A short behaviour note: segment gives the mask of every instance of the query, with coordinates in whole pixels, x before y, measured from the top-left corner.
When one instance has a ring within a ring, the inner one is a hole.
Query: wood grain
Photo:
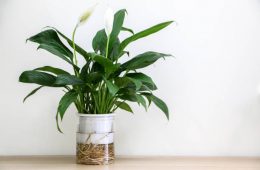
[[[71,156],[17,156],[5,157],[1,156],[0,159],[0,170],[260,170],[260,158],[236,157],[118,157],[115,163],[111,165],[106,165],[102,166],[96,165],[88,166],[90,165],[79,165],[75,163],[75,158]]]

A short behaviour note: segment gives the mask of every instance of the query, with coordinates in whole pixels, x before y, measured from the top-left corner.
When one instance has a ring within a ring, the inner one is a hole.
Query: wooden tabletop
[[[79,165],[75,163],[75,158],[71,156],[36,156],[18,157],[20,156],[5,157],[1,156],[0,159],[0,170],[260,170],[260,158],[233,157],[121,157],[117,158],[115,163],[110,165]]]

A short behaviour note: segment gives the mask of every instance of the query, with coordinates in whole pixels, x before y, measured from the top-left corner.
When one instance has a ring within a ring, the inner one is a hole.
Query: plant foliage
[[[153,79],[139,70],[150,65],[157,61],[158,59],[167,57],[172,55],[150,51],[140,54],[123,63],[120,62],[121,57],[129,53],[124,50],[129,44],[137,40],[145,37],[157,32],[171,24],[173,21],[164,22],[151,27],[140,32],[134,33],[132,29],[124,27],[124,22],[126,10],[122,9],[115,13],[114,18],[113,29],[110,35],[106,35],[104,28],[98,31],[92,41],[93,52],[88,52],[74,42],[75,30],[71,40],[55,28],[46,26],[45,30],[27,39],[27,40],[38,44],[38,49],[43,49],[53,54],[71,65],[74,72],[71,73],[62,69],[51,66],[45,66],[23,72],[19,77],[19,81],[25,83],[32,83],[40,85],[26,96],[24,101],[43,87],[47,86],[50,87],[63,88],[65,92],[59,103],[56,118],[58,131],[61,131],[59,127],[59,119],[62,120],[67,109],[73,103],[79,113],[92,114],[105,114],[112,113],[119,108],[129,112],[133,112],[128,102],[135,102],[141,105],[146,109],[153,103],[162,110],[169,120],[169,112],[166,104],[152,93],[157,89]],[[121,41],[119,35],[121,31],[127,31],[131,36]],[[84,66],[80,68],[77,62],[77,55],[82,56],[85,60]],[[62,42],[67,42],[67,46]]]

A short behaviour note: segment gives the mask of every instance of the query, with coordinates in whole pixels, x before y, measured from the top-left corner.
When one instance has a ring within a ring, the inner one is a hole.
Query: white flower
[[[95,8],[97,5],[96,3],[95,5],[94,5],[88,9],[83,13],[79,19],[78,24],[79,25],[80,24],[84,24],[89,18],[93,12]]]
[[[114,13],[112,9],[111,8],[107,8],[104,19],[105,19],[105,31],[108,37],[109,36],[110,36],[111,33],[113,28],[114,17]]]

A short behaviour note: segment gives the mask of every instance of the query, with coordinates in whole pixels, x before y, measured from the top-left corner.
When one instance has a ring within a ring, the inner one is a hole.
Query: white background
[[[162,112],[152,105],[147,113],[136,105],[132,105],[135,112],[134,116],[121,110],[117,112],[116,125],[116,155],[206,155],[217,156],[221,155],[232,156],[260,156],[260,97],[257,91],[260,81],[260,0],[128,0],[114,0],[108,2],[114,10],[127,8],[129,14],[126,19],[125,26],[133,28],[136,32],[160,22],[174,19],[178,22],[155,35],[132,44],[128,48],[132,56],[150,50],[167,53],[172,53],[175,57],[157,63],[144,71],[153,77],[159,89],[155,94],[165,100],[169,107],[172,119],[168,122]],[[69,69],[70,66],[58,58],[42,50],[36,51],[36,45],[32,43],[25,44],[25,39],[39,32],[45,26],[54,26],[69,36],[79,17],[94,1],[82,0],[0,0],[0,55],[1,59],[0,74],[0,155],[51,155],[75,154],[75,134],[77,121],[75,108],[71,107],[65,116],[62,126],[64,134],[59,134],[56,129],[55,116],[58,101],[63,92],[59,89],[44,88],[31,98],[23,105],[22,98],[36,86],[27,84],[18,83],[19,74],[23,71],[46,65],[50,65]],[[96,31],[103,27],[103,14],[107,3],[99,5],[88,23],[78,29],[76,41],[87,50],[91,50],[91,41]],[[122,37],[129,36],[125,32]]]

